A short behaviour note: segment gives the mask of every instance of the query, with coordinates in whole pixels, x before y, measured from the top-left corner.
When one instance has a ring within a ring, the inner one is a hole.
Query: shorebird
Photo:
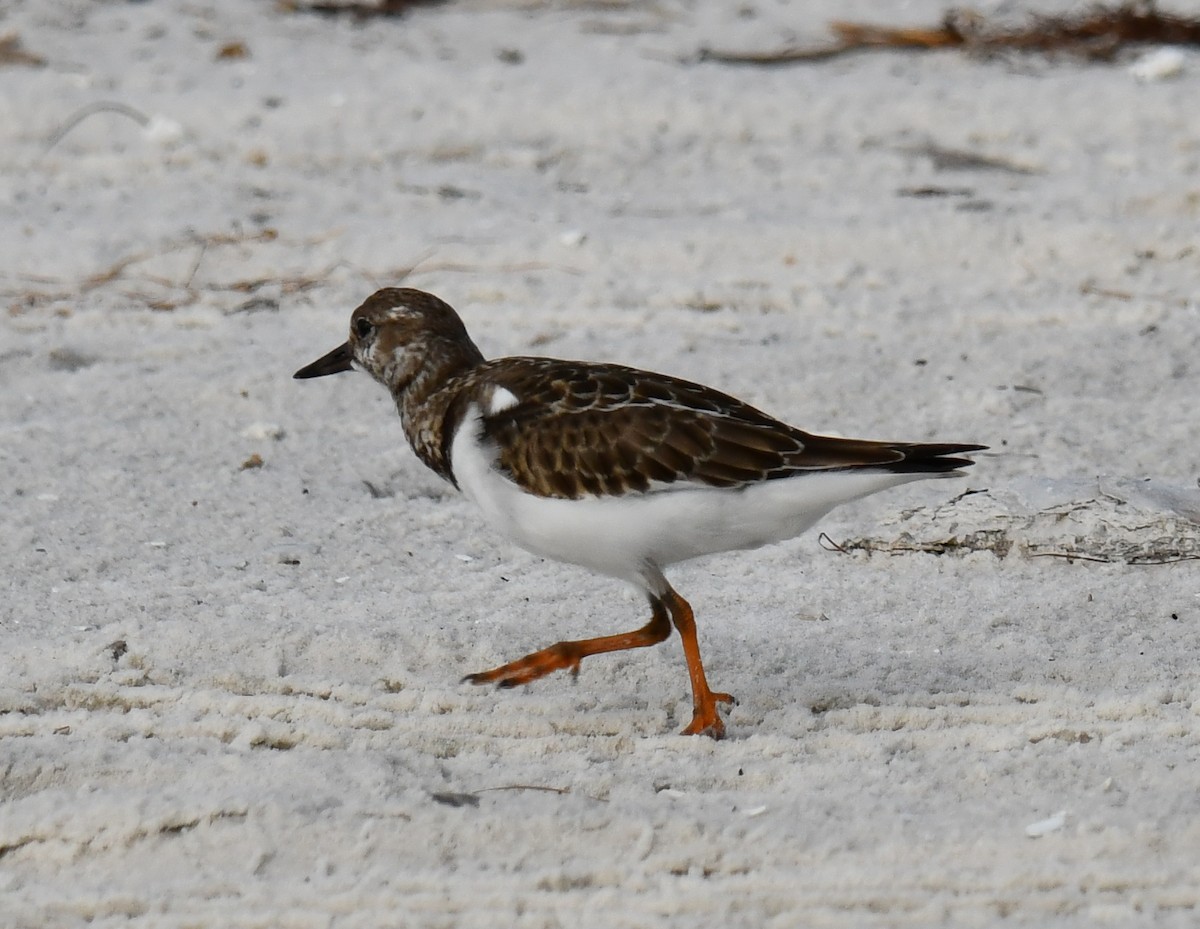
[[[668,583],[663,569],[694,557],[752,548],[796,537],[836,506],[916,479],[958,476],[973,461],[957,456],[986,448],[978,444],[880,442],[815,435],[790,426],[718,390],[678,378],[619,365],[529,357],[484,358],[453,308],[437,297],[415,289],[389,288],[377,291],[351,314],[349,340],[293,375],[303,380],[361,368],[389,391],[395,401],[408,442],[422,463],[474,500],[491,526],[529,551],[626,581],[646,594],[652,616],[646,625],[631,632],[559,643],[463,680],[515,688],[562,669],[577,673],[582,660],[595,654],[656,645],[679,630],[691,684],[694,717],[682,733],[723,737],[725,728],[717,705],[734,701],[729,694],[712,690],[706,680],[692,608]]]

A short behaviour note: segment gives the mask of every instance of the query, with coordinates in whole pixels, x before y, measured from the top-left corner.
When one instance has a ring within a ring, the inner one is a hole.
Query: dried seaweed
[[[795,47],[766,52],[742,52],[701,49],[697,59],[735,65],[777,66],[820,61],[852,52],[883,49],[923,51],[952,48],[983,55],[1011,52],[1045,54],[1065,53],[1097,61],[1112,61],[1123,47],[1143,44],[1200,46],[1200,18],[1160,12],[1154,0],[1137,0],[1114,5],[1098,4],[1076,14],[1061,16],[1033,14],[1025,25],[1012,26],[996,23],[977,13],[962,9],[948,9],[939,25],[926,28],[898,28],[873,24],[836,21],[829,24],[837,40],[827,46]]]
[[[1200,498],[1191,490],[1129,500],[1097,485],[1090,493],[1072,493],[1072,499],[1047,507],[1027,508],[1009,491],[973,491],[933,508],[917,507],[903,513],[891,532],[881,536],[845,539],[835,542],[823,534],[821,544],[827,551],[895,555],[918,553],[940,556],[965,556],[987,551],[1000,559],[1016,556],[1132,566],[1160,566],[1200,560]],[[1143,482],[1129,480],[1118,483],[1118,490],[1146,493]]]

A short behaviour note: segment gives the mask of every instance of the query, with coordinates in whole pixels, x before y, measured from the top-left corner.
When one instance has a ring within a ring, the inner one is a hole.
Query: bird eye
[[[357,335],[361,339],[365,339],[373,332],[374,328],[373,324],[365,318],[359,318],[355,323],[354,327]]]

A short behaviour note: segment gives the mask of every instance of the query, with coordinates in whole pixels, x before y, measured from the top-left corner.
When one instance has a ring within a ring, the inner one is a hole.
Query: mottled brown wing
[[[735,487],[794,474],[798,471],[868,467],[899,468],[916,447],[810,436],[722,393],[694,383],[624,367],[537,359],[509,359],[476,370],[480,379],[504,387],[518,399],[516,404],[484,418],[485,434],[498,444],[500,466],[523,488],[538,495],[565,498],[651,490],[652,485],[684,481],[717,487]],[[949,470],[968,462],[942,458],[944,465],[915,467],[911,470]],[[967,446],[937,446],[948,451],[964,450]]]

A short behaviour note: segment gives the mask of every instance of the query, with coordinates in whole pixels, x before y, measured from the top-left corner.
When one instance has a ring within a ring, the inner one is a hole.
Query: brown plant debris
[[[968,187],[946,187],[934,185],[921,185],[919,186],[910,186],[899,188],[896,192],[896,196],[920,199],[958,197],[973,197],[976,191]]]
[[[262,288],[274,288],[284,295],[300,292],[320,285],[332,269],[323,268],[310,275],[214,281],[197,284],[195,280],[199,266],[206,253],[220,247],[242,247],[275,242],[280,234],[272,228],[250,232],[218,233],[198,238],[194,234],[156,249],[129,254],[76,284],[43,278],[27,278],[28,284],[41,284],[42,288],[23,287],[16,293],[6,293],[0,278],[0,296],[17,297],[9,308],[10,315],[18,315],[50,303],[73,300],[94,290],[116,286],[133,286],[123,294],[129,300],[159,311],[168,311],[195,303],[205,293],[247,294],[253,299]],[[162,260],[187,249],[196,249],[196,255],[186,274],[179,277],[165,277],[139,270],[141,265]]]
[[[217,61],[228,60],[239,60],[249,58],[250,54],[248,46],[243,42],[239,40],[235,40],[222,44],[217,50],[215,57]]]
[[[350,16],[357,20],[403,16],[410,10],[418,7],[440,5],[445,0],[378,0],[378,2],[361,2],[354,0],[343,2],[336,0],[316,0],[310,3],[303,0],[280,0],[278,6],[282,11],[296,13],[310,13],[328,17]]]
[[[458,273],[509,274],[548,271],[579,275],[581,269],[549,263],[527,262],[477,264],[451,261],[429,262],[426,254],[407,264],[374,271],[358,267],[345,259],[299,272],[233,277],[228,274],[239,258],[251,260],[256,270],[267,257],[261,247],[280,242],[281,251],[293,256],[297,247],[319,245],[342,234],[338,228],[300,240],[283,238],[274,228],[198,235],[191,233],[152,249],[129,253],[106,268],[77,281],[0,271],[0,306],[7,304],[8,315],[16,317],[58,304],[71,304],[92,291],[118,292],[124,301],[164,313],[195,304],[206,296],[238,301],[227,306],[226,313],[243,314],[278,311],[289,296],[325,286],[336,273],[348,271],[378,287],[380,281],[399,282],[414,274],[450,271]],[[217,249],[228,249],[220,261],[206,261]],[[200,273],[202,269],[225,269],[221,277]],[[60,305],[52,310],[59,315],[71,315],[69,306]],[[193,257],[185,262],[189,250]]]
[[[19,65],[34,67],[40,67],[46,64],[45,58],[25,50],[17,33],[13,32],[0,36],[0,66]]]
[[[1037,174],[1037,169],[1011,160],[970,151],[942,146],[931,142],[903,148],[903,152],[929,158],[935,171],[988,171],[1027,176]]]
[[[1034,14],[1023,24],[1014,26],[1000,23],[971,10],[951,7],[938,25],[925,28],[900,28],[867,23],[836,21],[829,23],[836,39],[831,44],[763,52],[744,52],[701,49],[697,59],[735,65],[776,66],[819,61],[852,52],[881,49],[926,51],[953,47],[975,54],[989,55],[1008,51],[1049,55],[1061,52],[1097,61],[1110,61],[1125,47],[1144,44],[1200,46],[1200,18],[1161,12],[1153,0],[1135,0],[1114,5],[1099,3],[1074,14],[1059,16]]]

